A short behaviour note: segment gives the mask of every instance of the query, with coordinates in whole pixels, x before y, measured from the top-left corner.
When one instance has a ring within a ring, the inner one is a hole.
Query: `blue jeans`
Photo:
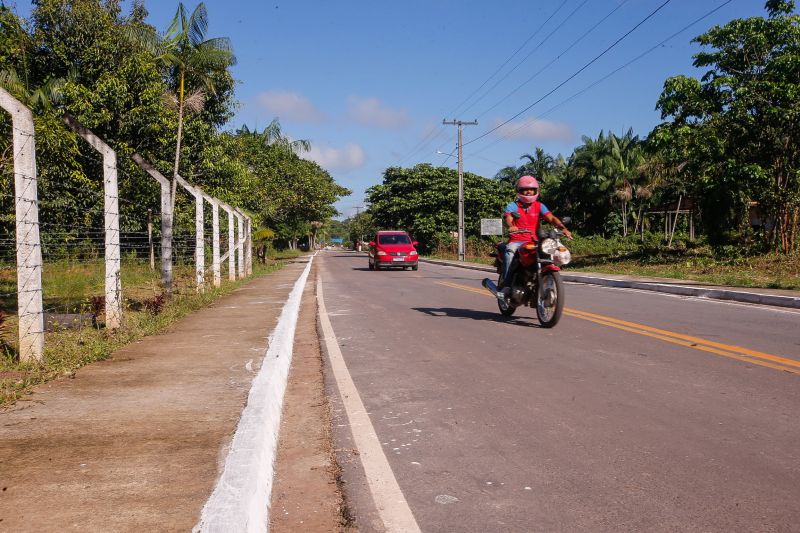
[[[509,279],[511,265],[516,251],[526,242],[522,241],[515,241],[506,243],[503,268],[503,286],[511,287],[511,283]]]

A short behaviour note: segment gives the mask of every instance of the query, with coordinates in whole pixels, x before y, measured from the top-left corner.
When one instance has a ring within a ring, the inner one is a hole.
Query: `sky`
[[[366,207],[364,192],[370,186],[381,183],[385,168],[423,163],[456,168],[457,128],[442,121],[478,121],[463,128],[464,170],[490,178],[505,166],[521,164],[520,157],[540,146],[550,153],[569,155],[585,135],[596,137],[601,130],[622,134],[629,128],[643,137],[662,120],[655,106],[666,78],[681,74],[699,77],[704,73],[692,67],[692,57],[701,48],[690,40],[708,29],[740,17],[765,16],[764,0],[402,0],[206,0],[210,37],[230,37],[238,61],[232,72],[237,81],[238,112],[226,128],[232,130],[244,125],[261,129],[277,116],[286,136],[311,141],[311,151],[300,156],[316,161],[353,194],[335,204],[345,218]],[[163,33],[176,13],[176,0],[145,0],[149,22]],[[17,13],[28,16],[31,2],[16,1]],[[189,0],[183,3],[190,11],[199,3]]]

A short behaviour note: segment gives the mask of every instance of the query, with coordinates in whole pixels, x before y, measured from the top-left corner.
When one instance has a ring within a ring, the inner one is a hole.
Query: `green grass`
[[[147,310],[142,303],[160,293],[158,272],[149,271],[149,264],[130,261],[123,263],[123,292],[125,303],[122,328],[112,333],[88,325],[78,329],[68,329],[46,332],[44,358],[42,363],[21,363],[17,361],[15,346],[17,341],[16,316],[10,315],[0,325],[0,407],[23,398],[32,386],[63,376],[71,376],[80,367],[108,357],[118,348],[147,336],[158,333],[184,316],[203,307],[252,279],[228,282],[223,274],[223,286],[217,289],[209,285],[205,293],[197,293],[194,288],[193,269],[190,265],[178,265],[175,269],[175,288],[172,296],[157,314]],[[103,294],[103,262],[79,263],[60,262],[45,265],[43,283],[46,309],[62,312],[89,312],[88,297]],[[302,252],[289,251],[272,253],[266,265],[254,262],[253,277],[263,276],[280,269],[291,259],[300,256]],[[15,281],[7,270],[0,272],[0,291],[7,292],[12,280],[16,289]],[[16,301],[2,301],[2,308],[16,310]]]
[[[658,235],[646,235],[643,243],[640,236],[605,238],[601,236],[577,237],[572,241],[563,241],[573,254],[573,262],[564,268],[568,271],[594,272],[623,275],[691,280],[717,285],[792,290],[800,290],[800,255],[760,254],[751,253],[738,247],[731,246],[714,249],[702,242],[690,242],[682,235],[668,248]],[[468,261],[484,264],[493,264],[493,259],[484,254],[472,253],[468,246],[466,253]],[[454,260],[457,255],[439,249],[431,258]]]

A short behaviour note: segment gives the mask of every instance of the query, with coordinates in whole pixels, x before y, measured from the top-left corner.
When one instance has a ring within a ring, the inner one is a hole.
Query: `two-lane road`
[[[566,285],[567,311],[555,329],[540,329],[533,309],[520,309],[512,320],[499,316],[495,300],[480,286],[481,272],[423,264],[418,271],[368,271],[365,255],[329,252],[318,255],[325,305],[344,359],[397,482],[421,531],[799,531],[800,517],[800,312],[574,284]],[[343,462],[346,491],[363,530],[380,529],[376,513],[369,509],[370,492],[356,461]],[[348,419],[341,412],[335,422],[345,425]],[[352,445],[345,434],[337,447]]]

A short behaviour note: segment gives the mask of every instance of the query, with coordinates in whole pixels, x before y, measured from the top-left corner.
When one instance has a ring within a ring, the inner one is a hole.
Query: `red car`
[[[399,267],[407,269],[418,270],[418,254],[415,247],[419,242],[413,241],[407,233],[403,231],[380,231],[376,233],[375,240],[369,243],[369,270],[379,270],[383,268]]]

